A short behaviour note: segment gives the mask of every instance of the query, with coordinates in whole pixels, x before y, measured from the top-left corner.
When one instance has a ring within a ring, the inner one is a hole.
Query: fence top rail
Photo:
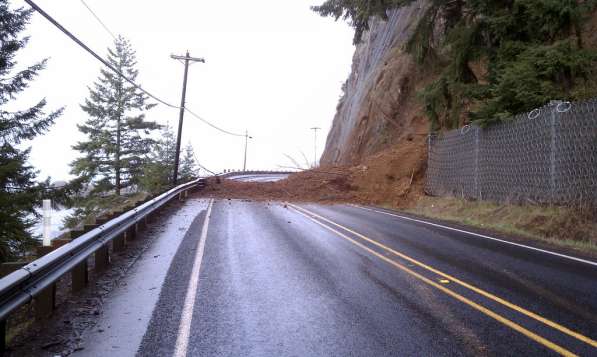
[[[497,127],[511,125],[517,122],[530,122],[541,119],[547,113],[551,114],[562,115],[566,114],[571,115],[582,113],[593,113],[597,112],[597,98],[593,98],[587,100],[571,102],[572,101],[553,100],[545,105],[525,113],[521,113],[514,115],[510,118],[488,126],[484,128],[473,122],[465,125],[459,128],[445,131],[430,132],[429,137],[434,139],[457,134],[466,135],[474,129],[481,130],[487,130]]]

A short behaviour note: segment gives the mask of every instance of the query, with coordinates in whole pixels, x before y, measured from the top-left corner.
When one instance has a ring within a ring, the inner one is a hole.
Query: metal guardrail
[[[18,308],[30,302],[56,283],[60,278],[86,262],[91,255],[107,247],[108,243],[118,237],[122,236],[142,220],[178,195],[195,187],[201,187],[205,185],[205,179],[201,178],[174,188],[111,220],[84,234],[65,245],[32,262],[10,274],[0,280],[0,321],[6,321],[9,315]]]

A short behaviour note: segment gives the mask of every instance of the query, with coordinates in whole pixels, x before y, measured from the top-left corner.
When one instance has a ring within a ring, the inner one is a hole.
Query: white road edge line
[[[406,220],[417,222],[449,230],[467,234],[474,236],[499,242],[547,254],[587,264],[592,266],[597,267],[597,262],[595,262],[579,258],[563,254],[526,245],[505,240],[481,234],[463,230],[426,221],[412,218],[374,209],[353,204],[349,205],[361,209],[383,214]]]
[[[174,357],[185,357],[187,354],[193,311],[197,294],[198,288],[200,270],[207,236],[209,222],[213,203],[213,198],[209,202],[202,229],[198,249],[197,248],[192,270],[190,280],[184,302],[175,348]]]

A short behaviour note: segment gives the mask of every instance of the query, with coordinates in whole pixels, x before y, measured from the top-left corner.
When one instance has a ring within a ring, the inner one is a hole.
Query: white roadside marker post
[[[51,217],[52,211],[51,204],[51,200],[43,200],[43,246],[47,247],[51,245]]]

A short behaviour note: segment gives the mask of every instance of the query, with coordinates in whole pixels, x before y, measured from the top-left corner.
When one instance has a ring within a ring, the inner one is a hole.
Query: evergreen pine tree
[[[168,171],[168,175],[172,176],[172,172],[174,165],[176,150],[176,137],[174,132],[171,126],[167,124],[162,131],[161,139],[158,141],[155,149],[154,160],[163,164],[165,169]]]
[[[85,155],[72,163],[72,173],[80,177],[85,181],[94,185],[93,193],[105,193],[113,191],[119,196],[124,188],[138,184],[149,153],[154,141],[149,135],[151,131],[161,127],[154,122],[146,121],[144,112],[152,108],[156,104],[147,104],[148,96],[118,75],[103,68],[98,80],[89,91],[89,96],[81,107],[89,116],[84,125],[78,125],[80,131],[87,135],[87,141],[80,142],[72,148]],[[115,41],[114,49],[109,49],[108,61],[129,79],[135,81],[138,75],[135,53],[129,42],[119,36]]]
[[[35,182],[37,172],[27,162],[31,150],[19,148],[21,143],[46,132],[63,110],[55,111],[48,115],[44,111],[46,104],[45,98],[32,107],[23,110],[13,111],[5,109],[6,105],[25,89],[46,64],[46,59],[19,71],[14,70],[16,63],[15,59],[17,52],[26,46],[28,38],[19,36],[29,21],[31,14],[31,10],[18,9],[14,10],[10,8],[7,0],[0,0],[0,162],[0,261],[5,261],[25,249],[33,243],[30,230],[34,222],[32,218],[36,216],[35,207],[42,200],[43,185]]]
[[[334,17],[336,20],[341,19],[348,20],[349,24],[355,29],[355,33],[353,41],[354,45],[360,43],[363,35],[365,31],[369,30],[369,18],[376,16],[383,19],[387,19],[387,10],[409,4],[415,0],[327,0],[319,6],[312,6],[312,10],[318,13],[322,16],[327,16]]]
[[[156,141],[152,148],[150,160],[145,164],[142,177],[140,183],[143,189],[153,194],[157,194],[168,188],[172,179],[172,175],[174,164],[176,145],[176,140],[174,132],[170,126],[166,125],[162,131],[160,140]]]
[[[195,159],[195,155],[193,147],[189,142],[184,150],[184,155],[182,159],[179,172],[179,176],[181,181],[187,181],[197,177],[198,173],[198,169],[197,164]]]

